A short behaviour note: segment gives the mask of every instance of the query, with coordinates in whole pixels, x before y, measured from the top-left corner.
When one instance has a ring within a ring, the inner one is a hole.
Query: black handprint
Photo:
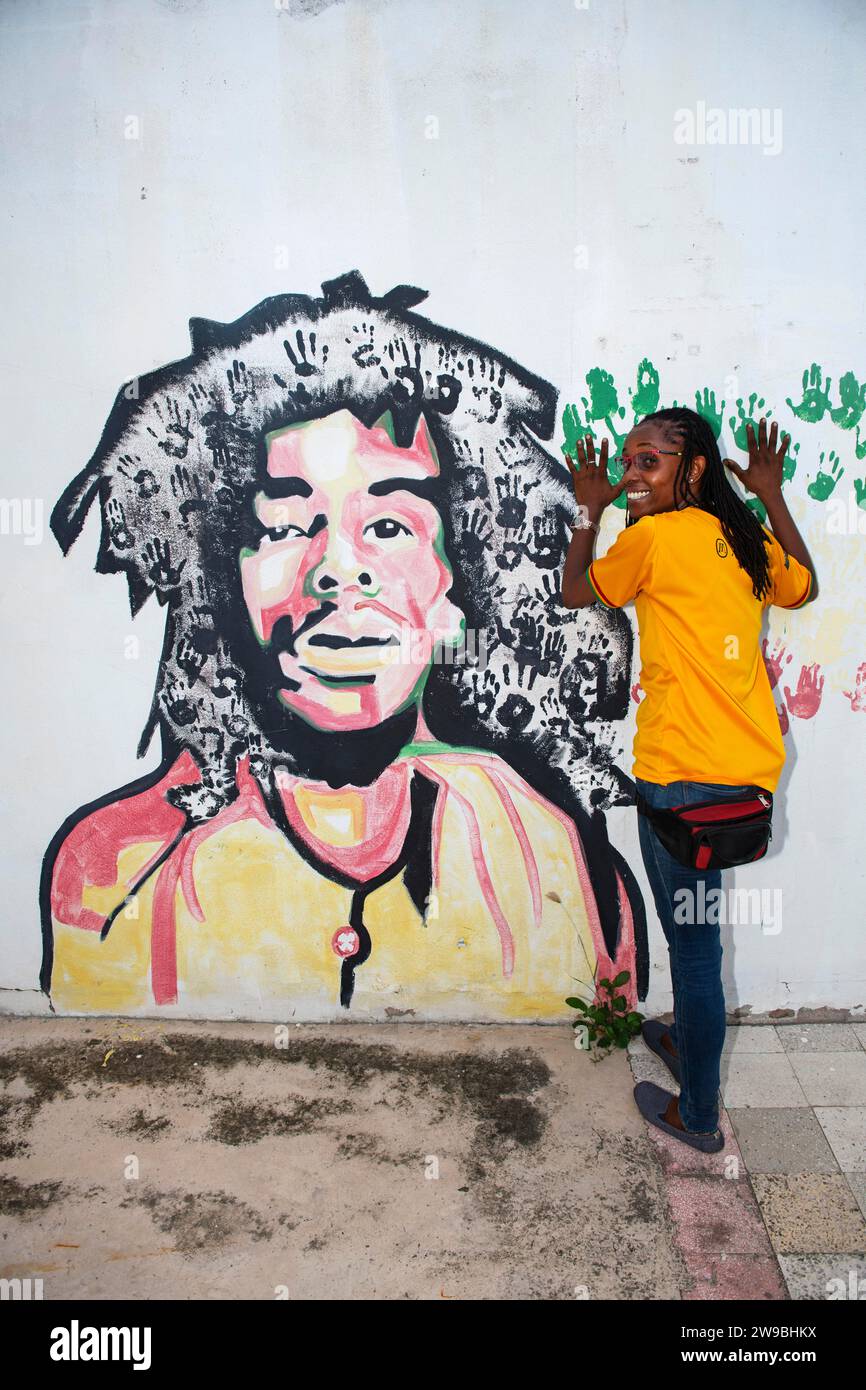
[[[529,555],[540,568],[551,569],[560,565],[563,550],[557,518],[555,514],[543,514],[533,517],[533,535],[534,545],[529,546]]]
[[[543,605],[545,622],[550,626],[561,626],[574,618],[573,610],[566,609],[562,603],[561,586],[561,573],[557,571],[543,573],[540,578],[539,602]]]
[[[216,652],[215,665],[215,682],[213,686],[214,694],[221,698],[239,696],[243,683],[243,674],[237,667],[232,664],[229,652],[224,642],[220,641]]]
[[[166,711],[174,723],[182,727],[187,727],[195,723],[198,715],[198,708],[191,698],[188,688],[179,681],[172,681],[163,692],[162,698]]]
[[[506,541],[496,555],[496,564],[505,571],[513,571],[518,567],[525,555],[525,545],[519,540]]]
[[[112,545],[118,550],[127,550],[134,544],[134,538],[127,525],[123,509],[119,501],[111,497],[105,504],[105,519]]]
[[[243,713],[240,703],[233,697],[230,704],[230,710],[221,716],[221,722],[228,733],[235,739],[244,739],[249,731],[250,723],[248,719]]]
[[[481,510],[476,508],[468,513],[464,513],[462,519],[461,542],[467,563],[471,566],[476,565],[488,547],[488,543],[492,535],[492,529],[485,515]]]
[[[516,529],[523,525],[526,515],[526,504],[524,499],[533,485],[532,481],[526,482],[518,472],[507,475],[496,476],[494,481],[501,501],[495,519],[498,525],[506,529]]]
[[[160,484],[154,474],[149,470],[140,467],[141,460],[138,456],[124,455],[119,460],[118,470],[122,475],[132,479],[135,484],[139,497],[148,498],[156,494],[160,489]],[[133,473],[129,472],[133,468],[137,470]]]
[[[295,335],[297,350],[293,349],[288,339],[284,339],[283,346],[297,377],[308,377],[319,373],[321,369],[315,362],[307,359],[314,359],[317,354],[317,343],[315,331],[311,331],[307,340],[302,329],[298,328]],[[322,366],[327,360],[327,345],[323,351]]]
[[[255,385],[246,368],[245,364],[234,359],[231,368],[226,371],[229,393],[236,410],[255,394]]]
[[[188,469],[183,465],[177,464],[172,471],[170,479],[171,489],[175,499],[180,502],[179,512],[181,518],[185,523],[192,512],[206,510],[200,481],[195,474],[191,475]]]
[[[154,410],[161,423],[167,437],[161,441],[155,431],[148,425],[148,431],[157,442],[158,446],[170,457],[182,458],[186,456],[192,435],[189,425],[191,416],[190,409],[186,410],[185,419],[181,420],[179,401],[167,397],[165,401],[165,419],[159,402],[154,402]]]
[[[147,542],[144,548],[144,556],[151,566],[147,573],[156,590],[169,591],[175,589],[180,582],[181,573],[187,563],[186,558],[177,565],[173,565],[171,559],[170,542],[162,541],[157,537]]]
[[[185,673],[190,684],[198,677],[206,662],[207,654],[186,637],[182,637],[177,647],[175,659],[181,670]]]
[[[352,354],[353,361],[361,368],[365,368],[377,366],[381,363],[381,358],[374,350],[375,325],[363,323],[359,326],[355,325],[352,330],[354,334],[364,334],[364,340],[354,350]]]
[[[560,632],[548,632],[545,637],[539,669],[545,675],[549,675],[560,666],[565,653],[566,645],[564,634]]]

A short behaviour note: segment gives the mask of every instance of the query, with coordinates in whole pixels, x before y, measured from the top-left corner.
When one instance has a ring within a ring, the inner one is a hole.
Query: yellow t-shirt
[[[641,682],[645,695],[637,714],[633,775],[659,785],[682,780],[734,785],[754,784],[774,792],[786,757],[779,720],[760,648],[763,609],[772,603],[785,608],[799,608],[809,599],[812,583],[811,571],[785,552],[768,528],[771,589],[761,602],[753,595],[751,578],[740,566],[715,516],[694,506],[645,517],[623,530],[607,553],[588,567],[587,577],[600,602],[613,609],[634,599],[640,637]]]

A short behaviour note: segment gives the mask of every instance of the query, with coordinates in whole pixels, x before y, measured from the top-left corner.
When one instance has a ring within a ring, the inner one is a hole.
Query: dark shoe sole
[[[641,1113],[647,1121],[667,1134],[702,1152],[715,1154],[725,1147],[725,1140],[720,1128],[710,1135],[702,1135],[678,1129],[667,1123],[662,1117],[674,1095],[649,1081],[641,1081],[635,1085],[633,1095]]]
[[[679,1059],[671,1055],[661,1044],[661,1037],[668,1032],[667,1026],[657,1020],[650,1020],[642,1022],[641,1032],[648,1048],[664,1062],[679,1085],[682,1085]]]

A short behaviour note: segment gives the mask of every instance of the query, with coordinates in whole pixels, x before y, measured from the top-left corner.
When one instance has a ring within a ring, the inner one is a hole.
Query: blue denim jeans
[[[700,904],[716,903],[721,881],[721,870],[696,870],[679,863],[665,849],[645,816],[637,816],[642,857],[668,947],[674,1000],[674,1022],[669,1032],[680,1061],[681,1081],[679,1112],[683,1125],[690,1131],[713,1133],[718,1126],[719,1112],[720,1063],[726,1028],[725,1002],[721,974],[722,949],[718,912],[699,912]],[[674,805],[741,796],[746,787],[680,781],[663,785],[636,779],[636,788],[650,806],[666,808]],[[692,914],[676,908],[689,900],[678,891],[688,889],[698,909]],[[692,916],[694,921],[676,920]]]

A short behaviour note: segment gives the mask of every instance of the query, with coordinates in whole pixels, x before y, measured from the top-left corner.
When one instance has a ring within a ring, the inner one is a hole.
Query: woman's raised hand
[[[755,494],[761,501],[766,502],[781,493],[783,476],[783,462],[791,437],[783,433],[781,446],[777,448],[778,424],[774,420],[768,438],[766,419],[761,417],[757,441],[751,423],[746,424],[749,461],[745,469],[726,457],[723,462],[739,479],[747,490]]]
[[[608,441],[605,437],[601,444],[600,459],[596,459],[594,440],[588,433],[583,440],[578,439],[576,444],[577,464],[571,455],[565,454],[571,475],[575,499],[579,506],[585,509],[591,520],[596,517],[619,496],[625,486],[625,478],[615,485],[609,482],[607,470]]]

